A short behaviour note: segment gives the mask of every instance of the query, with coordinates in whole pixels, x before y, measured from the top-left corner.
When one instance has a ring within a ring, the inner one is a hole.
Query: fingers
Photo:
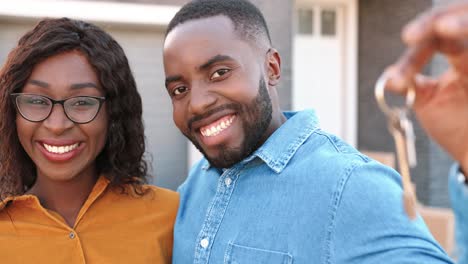
[[[385,90],[387,90],[397,94],[403,95],[406,93],[407,87],[407,79],[405,75],[398,69],[396,65],[392,65],[385,70],[384,75],[387,80],[385,88]]]
[[[434,93],[436,93],[439,85],[439,81],[438,80],[421,74],[417,74],[414,79],[414,84],[416,95],[415,102],[413,106],[416,110],[417,109],[422,105],[423,105],[429,100],[433,97]]]
[[[451,39],[464,38],[468,36],[468,2],[464,1],[465,2],[450,5],[445,7],[433,9],[423,14],[412,21],[403,29],[402,38],[409,46],[418,45],[423,42],[437,38],[449,38]]]
[[[436,50],[448,56],[458,56],[463,54],[464,53],[468,53],[468,37],[464,37],[466,38],[453,39],[447,38],[439,38],[434,41],[433,42]]]
[[[431,77],[420,74],[416,74],[410,82],[404,82],[402,86],[396,86],[397,82],[394,80],[398,77],[392,69],[388,70],[390,71],[385,72],[387,79],[385,90],[388,91],[405,96],[407,91],[410,87],[414,87],[416,95],[415,97],[415,101],[413,105],[414,109],[420,108],[420,106],[425,104],[429,100],[433,97],[439,87],[439,80]]]
[[[402,37],[408,47],[406,51],[399,59],[396,63],[386,69],[385,73],[387,80],[386,90],[404,95],[409,87],[414,86],[416,89],[417,98],[416,105],[420,102],[424,102],[426,98],[430,98],[433,92],[437,91],[437,87],[443,78],[441,75],[436,79],[431,79],[419,74],[424,66],[432,57],[437,52],[443,53],[451,66],[446,72],[450,72],[458,78],[462,76],[468,76],[468,0],[441,8],[434,9],[424,13],[409,23],[404,29],[402,33]]]
[[[400,94],[405,94],[407,89],[411,85],[417,85],[413,82],[415,82],[414,76],[416,76],[432,56],[434,52],[434,47],[431,43],[427,43],[427,44],[419,46],[413,47],[408,48],[405,52],[394,65],[388,67],[384,74],[388,79],[386,89],[393,92]]]
[[[454,39],[466,38],[468,35],[468,4],[466,4],[467,7],[457,11],[455,14],[446,14],[439,19],[434,23],[434,29],[435,33],[441,37],[444,37]]]
[[[434,20],[436,19],[436,15],[434,11],[431,11],[424,13],[413,20],[404,27],[402,31],[402,38],[404,42],[408,45],[416,45],[429,39],[433,36],[434,32]]]
[[[438,80],[431,77],[420,74],[417,74],[414,79],[414,83],[416,88],[417,89],[419,93],[421,90],[434,89],[436,88],[438,84]]]

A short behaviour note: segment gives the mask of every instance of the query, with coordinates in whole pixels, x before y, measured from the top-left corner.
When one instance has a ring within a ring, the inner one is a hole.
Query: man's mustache
[[[223,111],[227,109],[230,109],[236,111],[240,111],[241,107],[239,104],[231,103],[229,104],[225,104],[212,109],[210,109],[203,113],[195,116],[191,117],[188,122],[188,126],[189,130],[192,130],[192,127],[193,123],[204,119],[218,112]]]

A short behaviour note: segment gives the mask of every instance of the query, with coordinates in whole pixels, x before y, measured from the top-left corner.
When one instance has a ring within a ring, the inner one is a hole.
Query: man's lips
[[[191,117],[188,121],[187,126],[190,131],[199,131],[203,127],[207,126],[228,115],[234,115],[240,111],[239,105],[233,104],[226,104],[221,106],[211,109],[201,114]]]
[[[232,125],[233,120],[235,119],[236,115],[227,115],[206,126],[201,127],[200,129],[200,133],[205,137],[212,137],[217,135]]]

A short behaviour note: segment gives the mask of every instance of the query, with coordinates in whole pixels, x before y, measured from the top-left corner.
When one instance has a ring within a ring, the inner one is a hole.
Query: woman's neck
[[[56,212],[62,216],[70,227],[74,226],[76,219],[81,208],[87,199],[93,188],[98,178],[97,172],[78,175],[72,179],[67,181],[56,181],[51,179],[46,176],[42,175],[38,171],[38,175],[35,183],[27,193],[35,195],[39,198],[41,205],[48,209]]]

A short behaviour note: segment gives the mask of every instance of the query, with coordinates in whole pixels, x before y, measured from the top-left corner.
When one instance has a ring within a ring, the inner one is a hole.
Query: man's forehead
[[[167,36],[164,43],[164,57],[174,55],[180,57],[184,52],[186,56],[195,53],[211,53],[224,54],[228,55],[232,52],[237,53],[242,53],[254,51],[264,53],[269,47],[268,41],[260,36],[260,40],[256,38],[248,39],[241,37],[239,32],[234,29],[234,24],[227,16],[221,15],[211,17],[191,20],[176,26]]]
[[[212,17],[202,18],[185,21],[185,22],[178,25],[168,34],[165,40],[165,47],[172,45],[176,41],[191,41],[195,39],[213,39],[222,38],[235,39],[239,39],[235,32],[233,22],[226,16],[222,15],[218,15]]]

